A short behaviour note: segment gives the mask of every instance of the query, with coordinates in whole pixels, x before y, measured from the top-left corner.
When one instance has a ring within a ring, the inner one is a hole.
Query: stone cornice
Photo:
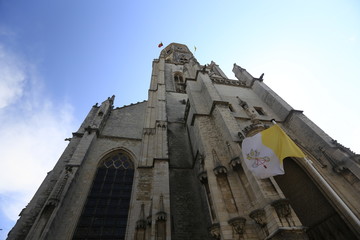
[[[213,112],[213,111],[217,105],[223,105],[227,107],[229,106],[229,102],[225,101],[213,101],[211,109],[209,114],[210,116]]]
[[[197,113],[193,114],[191,121],[191,126],[193,126],[195,121],[195,118],[199,116],[209,116],[209,114],[195,114]]]
[[[234,80],[221,78],[210,77],[210,79],[211,79],[213,83],[217,84],[233,86],[244,87],[248,88],[250,87],[246,86],[246,83],[238,80]]]
[[[289,121],[287,120],[290,120],[293,115],[297,113],[302,114],[303,112],[304,111],[300,110],[291,109],[287,116],[285,118],[283,122],[285,123]]]
[[[207,114],[199,114],[195,113],[192,115],[191,124],[192,125],[194,125],[195,118],[199,116],[208,116],[212,115],[212,114],[214,110],[217,105],[229,106],[229,102],[225,101],[213,101],[212,106],[209,113]],[[186,118],[185,121],[186,121],[188,115],[187,111],[188,111],[186,108],[185,113]],[[189,108],[190,110],[190,106],[189,104]]]
[[[136,138],[122,137],[114,136],[106,135],[102,135],[102,134],[97,137],[100,139],[104,139],[119,140],[123,140],[138,141],[142,141],[142,139],[140,138]]]
[[[354,152],[349,148],[348,148],[337,142],[337,140],[332,139],[331,142],[333,144],[337,147],[343,151],[348,153],[350,156],[354,156],[357,154]]]

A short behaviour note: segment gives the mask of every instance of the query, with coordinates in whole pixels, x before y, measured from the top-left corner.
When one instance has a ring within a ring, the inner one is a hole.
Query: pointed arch
[[[290,203],[295,212],[304,226],[308,227],[307,233],[308,233],[310,239],[356,239],[352,232],[328,199],[322,192],[312,177],[308,175],[307,171],[297,159],[287,158],[284,161],[285,174],[276,176],[274,178],[284,194],[290,201]]]
[[[185,87],[185,83],[183,75],[181,72],[175,72],[174,75],[174,79],[176,92],[182,93],[186,93]]]
[[[134,162],[129,152],[122,149],[118,149],[107,154],[100,160],[97,169],[93,182],[81,215],[76,228],[73,240],[84,239],[124,239],[125,237],[130,201],[134,175]]]
[[[103,162],[106,159],[110,156],[119,152],[120,152],[126,155],[130,158],[134,165],[135,168],[136,166],[136,156],[133,152],[126,148],[122,147],[116,147],[118,148],[113,148],[105,152],[99,157],[98,166],[99,167]]]

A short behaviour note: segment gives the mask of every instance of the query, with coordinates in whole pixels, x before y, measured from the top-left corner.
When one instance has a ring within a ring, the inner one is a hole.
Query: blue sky
[[[2,155],[0,162],[0,230],[0,240],[4,238],[17,219],[17,215],[28,202],[45,176],[52,168],[67,144],[63,139],[75,132],[93,104],[101,102],[111,95],[116,95],[115,105],[119,107],[147,99],[147,91],[150,83],[152,60],[159,57],[160,50],[157,46],[160,41],[166,45],[172,42],[184,43],[193,51],[196,45],[195,56],[202,65],[215,61],[230,78],[235,78],[231,72],[233,63],[237,63],[256,77],[265,72],[264,82],[296,109],[300,110],[332,137],[359,154],[360,146],[357,140],[359,135],[360,101],[360,2],[353,0],[331,1],[267,1],[263,0],[249,1],[172,1],[68,0],[57,1],[39,0],[0,0],[0,122],[0,151]]]

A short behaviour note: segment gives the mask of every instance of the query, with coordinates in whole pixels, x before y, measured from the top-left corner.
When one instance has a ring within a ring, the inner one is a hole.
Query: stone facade
[[[17,223],[9,234],[8,239],[131,239],[142,240],[189,239],[193,240],[218,239],[360,239],[360,167],[360,157],[332,139],[301,112],[292,108],[263,82],[263,76],[255,79],[243,68],[235,64],[233,70],[237,79],[229,79],[214,61],[207,65],[200,65],[185,45],[173,43],[162,50],[159,59],[154,59],[148,101],[119,108],[113,108],[113,96],[101,104],[93,106],[80,128],[74,135],[53,170],[49,173],[31,201],[21,213]],[[273,118],[306,154],[310,160],[293,158],[285,160],[285,175],[260,180],[254,177],[243,162],[241,151],[241,140],[271,126]],[[100,183],[102,191],[98,198],[91,199],[98,184],[94,179],[101,179],[101,170],[110,176],[110,168],[117,174],[128,174],[133,172],[132,185],[116,178],[113,182],[104,181]],[[126,160],[115,160],[114,153],[120,153]],[[125,202],[118,205],[110,205],[120,199]],[[111,200],[106,199],[105,194],[111,194]],[[110,167],[108,159],[114,159]],[[120,214],[124,205],[127,210]],[[95,201],[95,207],[88,207]]]

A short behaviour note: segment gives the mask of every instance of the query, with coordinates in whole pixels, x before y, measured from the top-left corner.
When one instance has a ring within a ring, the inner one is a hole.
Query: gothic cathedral
[[[292,108],[263,82],[263,76],[255,78],[243,68],[234,64],[233,71],[237,79],[229,79],[214,61],[206,65],[199,64],[187,47],[182,44],[172,43],[162,50],[159,58],[153,61],[150,87],[147,101],[118,108],[113,107],[114,96],[93,106],[77,132],[74,132],[69,144],[53,169],[46,177],[29,204],[23,209],[18,220],[7,239],[46,240],[124,239],[129,240],[180,240],[235,239],[248,240],[271,239],[360,239],[360,156],[332,139],[301,112]],[[307,160],[300,158],[288,158],[284,160],[285,174],[258,180],[248,169],[242,156],[241,143],[244,138],[255,135],[273,124],[273,118],[307,156]]]

